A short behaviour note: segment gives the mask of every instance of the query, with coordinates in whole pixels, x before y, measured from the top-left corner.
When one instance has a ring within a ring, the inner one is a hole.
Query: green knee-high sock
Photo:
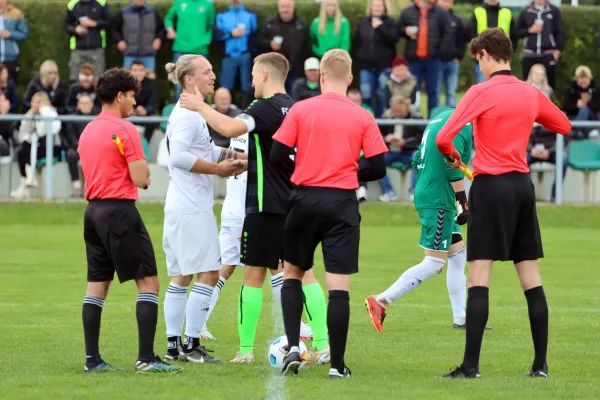
[[[262,288],[257,288],[246,286],[242,286],[240,293],[238,307],[238,331],[240,342],[240,354],[243,355],[253,351],[255,336],[258,323],[262,307]]]
[[[305,297],[305,310],[313,335],[313,347],[318,350],[320,350],[328,346],[327,309],[326,301],[324,293],[319,283],[312,283],[303,286],[303,290]]]

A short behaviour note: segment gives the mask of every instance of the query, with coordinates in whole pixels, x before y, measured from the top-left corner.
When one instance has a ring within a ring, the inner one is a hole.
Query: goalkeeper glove
[[[461,191],[456,193],[455,192],[455,197],[459,204],[461,209],[459,213],[456,218],[457,225],[463,225],[467,223],[468,217],[468,211],[469,207],[465,191]]]

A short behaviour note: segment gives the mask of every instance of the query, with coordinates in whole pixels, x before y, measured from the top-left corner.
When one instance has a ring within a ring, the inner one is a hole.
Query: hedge
[[[22,89],[38,72],[40,64],[46,59],[54,59],[58,63],[62,79],[68,79],[69,42],[64,27],[64,17],[67,1],[37,0],[15,0],[10,2],[23,10],[30,29],[29,39],[22,44],[20,60],[21,69],[20,88]],[[557,91],[559,96],[571,80],[576,67],[581,64],[585,64],[600,75],[600,59],[597,45],[598,21],[600,21],[600,8],[588,7],[576,8],[561,6],[567,37],[565,49],[559,61]],[[343,2],[343,11],[353,26],[365,14],[365,1],[347,1]],[[276,14],[276,1],[254,3],[247,1],[247,7],[257,13],[260,23]],[[464,90],[474,82],[473,61],[466,56],[461,65],[460,88]],[[318,14],[319,4],[314,2],[297,2],[297,14],[309,22]],[[158,66],[157,70],[162,100],[169,99],[172,88],[166,81],[165,72]],[[110,44],[107,54],[107,66],[122,66],[122,57],[114,44]],[[210,59],[217,73],[220,68],[220,61],[223,45],[216,43],[211,46]],[[163,65],[171,59],[171,41],[166,41],[158,55],[157,66]],[[159,8],[161,15],[165,15],[172,2],[171,0],[160,0],[150,2]],[[471,16],[472,6],[460,5],[454,10],[466,20]],[[123,6],[130,2],[126,0],[109,0],[112,12],[116,13]],[[513,69],[517,75],[521,77],[520,50],[513,59]],[[227,8],[228,1],[219,0],[215,2],[218,11]],[[399,45],[399,54],[401,54],[403,41]]]

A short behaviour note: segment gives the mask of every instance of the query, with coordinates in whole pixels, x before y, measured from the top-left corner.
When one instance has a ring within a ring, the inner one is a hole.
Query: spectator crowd
[[[156,82],[156,54],[163,46],[170,45],[173,62],[186,53],[208,56],[211,43],[220,42],[223,46],[218,89],[213,98],[215,110],[233,117],[253,100],[251,81],[252,59],[258,54],[273,51],[283,54],[291,63],[285,90],[297,101],[319,95],[319,60],[329,49],[340,48],[350,52],[359,70],[359,88],[348,91],[348,98],[379,119],[420,119],[421,92],[426,93],[427,118],[441,106],[456,106],[460,59],[464,59],[467,42],[489,27],[499,27],[511,38],[515,50],[522,39],[522,72],[527,81],[553,99],[558,62],[566,40],[560,9],[546,0],[534,0],[517,15],[494,0],[485,0],[465,22],[453,10],[453,0],[416,0],[398,13],[393,13],[388,0],[368,0],[365,16],[352,28],[338,0],[321,0],[319,14],[310,22],[297,17],[294,0],[277,0],[277,14],[262,23],[240,0],[231,0],[228,9],[217,13],[211,0],[175,0],[164,17],[147,0],[131,0],[129,5],[118,10],[111,10],[110,0],[72,0],[67,5],[64,18],[65,38],[70,44],[69,83],[60,79],[58,65],[52,60],[46,60],[21,96],[17,91],[19,76],[19,46],[29,35],[26,16],[7,0],[0,0],[0,113],[23,113],[27,115],[97,115],[100,105],[94,90],[97,77],[106,69],[106,47],[115,45],[122,54],[122,66],[129,69],[141,84],[142,90],[136,97],[135,116],[151,116],[161,113]],[[36,185],[34,170],[45,158],[45,126],[24,119],[19,125],[0,121],[0,153],[13,147],[22,177],[20,184],[10,195],[16,198],[26,197],[28,189]],[[561,106],[570,119],[582,121],[598,120],[600,110],[600,96],[591,70],[582,64],[574,73],[573,82],[563,95]],[[391,151],[386,157],[387,164],[410,166],[425,128],[420,126],[386,125],[380,129]],[[78,138],[87,123],[57,123],[53,126],[55,153],[68,163],[75,197],[82,196],[77,150]],[[554,133],[535,128],[532,132],[528,161],[555,163]],[[380,180],[382,201],[395,201],[398,197],[388,179]],[[157,126],[145,124],[137,126],[145,142],[149,142]],[[229,140],[210,130],[216,144],[227,146]],[[173,100],[162,112],[166,116],[182,91],[177,86]],[[587,137],[599,132],[588,129],[574,132],[575,137]],[[32,146],[37,146],[37,164],[31,166]],[[476,81],[481,82],[486,79],[475,64]],[[404,42],[404,55],[397,55],[398,42]],[[358,195],[367,198],[363,187]],[[240,99],[236,107],[233,98]]]

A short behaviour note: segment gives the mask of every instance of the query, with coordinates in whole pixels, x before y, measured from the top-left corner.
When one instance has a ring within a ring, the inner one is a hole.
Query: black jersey
[[[241,119],[252,119],[254,128],[249,134],[248,159],[248,172],[246,196],[246,214],[263,212],[287,215],[289,197],[292,189],[291,177],[293,170],[287,170],[278,165],[272,164],[269,158],[270,152],[273,145],[273,135],[277,132],[289,110],[295,102],[286,94],[279,93],[267,98],[261,98],[253,101],[244,112],[236,118]]]

